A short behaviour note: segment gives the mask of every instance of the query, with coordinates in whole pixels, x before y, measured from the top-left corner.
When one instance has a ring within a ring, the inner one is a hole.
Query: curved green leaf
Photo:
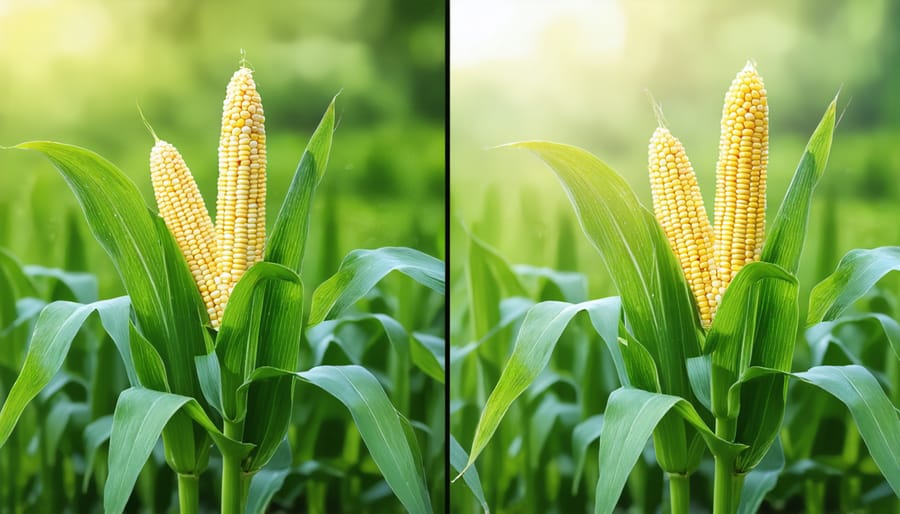
[[[265,261],[278,263],[288,267],[299,273],[304,254],[314,193],[326,170],[332,144],[335,120],[334,107],[336,96],[330,103],[307,145],[302,155],[285,198],[276,217],[271,234],[266,243]]]
[[[690,403],[679,397],[630,388],[621,388],[614,391],[609,398],[600,437],[599,459],[600,473],[595,496],[595,514],[611,514],[614,510],[629,475],[654,430],[666,414],[673,409],[686,421],[696,428],[708,446],[718,453],[736,455],[743,447],[720,439],[710,430]]]
[[[243,387],[249,386],[251,382],[287,376],[293,377],[317,386],[332,395],[347,407],[373,459],[381,471],[387,483],[407,510],[417,514],[427,514],[433,511],[417,457],[418,449],[410,448],[415,442],[408,439],[399,415],[376,378],[363,367],[351,365],[347,366],[319,366],[303,372],[294,372],[268,367],[256,369]]]
[[[889,272],[900,270],[900,247],[880,247],[873,249],[860,249],[852,250],[843,257],[834,272],[814,287],[810,294],[810,300],[807,325],[835,319],[869,290],[883,277]]]
[[[120,297],[114,299],[101,301],[86,305],[70,302],[54,302],[46,306],[38,317],[30,345],[21,372],[12,387],[0,411],[0,448],[5,443],[26,406],[51,380],[61,367],[68,353],[75,336],[91,313],[110,309],[116,312],[121,312],[121,305],[127,305],[128,297]]]
[[[756,305],[757,299],[762,302],[771,301],[771,298],[757,297],[755,287],[766,280],[777,280],[785,282],[791,286],[790,291],[795,294],[798,284],[797,279],[778,265],[764,262],[753,262],[743,267],[737,274],[727,289],[708,333],[705,351],[711,351],[711,384],[710,388],[711,412],[717,417],[735,418],[738,412],[729,409],[728,400],[728,391],[750,365],[751,356],[753,349],[758,310]]]
[[[266,243],[264,261],[281,264],[299,275],[303,261],[308,235],[313,199],[317,185],[324,175],[331,150],[335,119],[333,98],[306,146]],[[304,300],[302,290],[287,283],[279,281],[269,283],[265,288],[261,317],[267,321],[260,326],[259,340],[266,342],[258,347],[255,366],[271,366],[283,369],[297,369],[303,325],[302,309]],[[247,394],[247,420],[244,427],[244,440],[258,445],[244,469],[250,471],[262,468],[275,453],[290,423],[294,383],[292,379],[282,378],[260,383],[250,388]],[[279,409],[269,408],[272,404],[287,406]]]
[[[576,426],[573,432],[572,441],[573,450],[572,454],[576,457],[576,465],[573,480],[571,493],[573,496],[577,494],[581,479],[587,452],[589,445],[600,437],[603,427],[603,414],[593,416],[583,421]]]
[[[133,489],[138,476],[163,430],[173,416],[181,409],[208,432],[222,452],[245,456],[252,447],[229,439],[221,433],[194,399],[180,395],[140,388],[130,388],[120,394],[113,417],[110,440],[109,461],[109,475],[104,488],[104,509],[107,514],[121,514]],[[188,438],[193,438],[193,433],[179,435]]]
[[[896,443],[900,438],[900,419],[896,410],[875,378],[866,368],[858,365],[846,366],[816,366],[804,372],[792,373],[766,368],[750,367],[742,378],[740,382],[750,382],[773,375],[790,376],[821,388],[842,402],[849,410],[874,461],[896,493],[900,496],[900,448]],[[755,463],[748,464],[745,456],[741,455],[738,460],[738,469],[751,469]]]
[[[513,401],[527,389],[549,362],[552,352],[564,330],[575,315],[582,311],[587,311],[592,319],[600,320],[596,324],[617,326],[620,310],[618,298],[606,298],[572,305],[564,302],[544,302],[537,304],[528,311],[519,330],[513,351],[503,370],[499,380],[486,403],[476,429],[467,467],[474,463],[493,435]],[[614,340],[606,343],[613,346],[617,344]]]
[[[830,334],[835,332],[844,325],[849,324],[855,324],[868,321],[873,321],[879,325],[893,352],[899,361],[900,359],[900,324],[892,318],[884,314],[874,312],[853,316],[843,316],[833,321],[827,321],[818,323],[807,330],[806,335],[807,340],[814,344],[826,337]],[[814,347],[813,354],[813,363],[818,365],[822,363],[823,354],[818,354]]]
[[[377,313],[345,316],[335,320],[325,321],[307,330],[306,337],[314,352],[314,360],[311,364],[315,366],[321,364],[330,342],[335,342],[342,346],[354,364],[362,364],[352,350],[338,334],[341,328],[347,325],[365,325],[376,324],[377,330],[384,333],[394,350],[403,356],[409,356],[413,364],[425,373],[439,382],[444,384],[444,368],[438,357],[443,357],[443,339],[438,338],[441,344],[439,352],[430,350],[417,336],[408,333],[397,320],[384,314]],[[363,326],[366,342],[371,341],[373,330]]]
[[[292,297],[302,298],[302,282],[299,276],[288,267],[275,263],[262,261],[256,264],[246,271],[234,288],[229,298],[216,341],[216,354],[219,359],[221,375],[221,398],[225,417],[232,421],[241,421],[246,413],[246,395],[238,393],[239,387],[246,381],[253,369],[257,367],[257,353],[260,343],[259,337],[264,286],[269,281],[278,280],[284,287],[292,289]],[[299,319],[302,315],[302,304],[291,306],[296,308],[295,315]]]
[[[785,466],[785,459],[780,440],[776,439],[766,455],[757,467],[756,467],[745,476],[738,509],[738,514],[756,514],[765,497],[775,486]]]
[[[822,389],[835,397],[847,406],[872,457],[896,494],[900,497],[900,447],[897,443],[900,439],[900,420],[895,409],[876,380],[866,368],[855,365],[848,366],[819,366],[800,373],[794,373],[793,376]]]
[[[475,466],[471,466],[461,475],[464,482],[480,504],[486,514],[490,512],[489,507],[485,498],[481,482],[477,470]],[[449,445],[450,461],[451,465],[457,472],[461,472],[467,466],[468,456],[463,448],[451,433],[449,436]]]
[[[444,294],[444,262],[414,249],[397,247],[385,247],[373,250],[355,250],[349,253],[342,263],[337,273],[320,285],[313,293],[309,322],[311,327],[331,316],[338,316],[360,299],[391,271],[399,271],[440,294]]]
[[[102,444],[110,438],[113,420],[113,415],[106,415],[91,422],[85,429],[83,435],[85,451],[85,470],[82,485],[82,491],[86,491],[93,472],[93,465],[96,454]]]
[[[605,163],[585,150],[573,146],[538,141],[517,143],[510,145],[530,150],[551,167],[560,180],[575,210],[585,234],[600,254],[621,298],[628,330],[651,355],[658,369],[661,391],[689,399],[692,395],[686,369],[686,359],[701,355],[699,335],[701,331],[698,313],[682,270],[653,214],[642,205],[627,182]]]
[[[75,301],[81,303],[88,303],[98,300],[98,286],[96,277],[92,274],[83,272],[72,272],[63,270],[56,268],[50,268],[34,265],[28,265],[24,267],[25,274],[32,277],[50,278],[64,285],[71,293]]]

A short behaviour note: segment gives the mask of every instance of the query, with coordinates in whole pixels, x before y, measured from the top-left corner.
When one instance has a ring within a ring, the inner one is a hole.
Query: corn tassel
[[[658,127],[649,141],[649,168],[651,188],[655,215],[680,262],[687,281],[695,298],[703,326],[707,329],[712,320],[715,306],[715,292],[713,286],[715,274],[715,263],[713,257],[713,234],[693,168],[680,141],[665,128]]]
[[[714,213],[714,253],[718,276],[717,292],[717,303],[733,278],[744,265],[760,259],[765,227],[765,207],[766,171],[768,155],[768,110],[766,92],[761,78],[752,63],[748,62],[742,71],[738,73],[725,96],[721,125],[721,135],[717,168],[717,183]]]

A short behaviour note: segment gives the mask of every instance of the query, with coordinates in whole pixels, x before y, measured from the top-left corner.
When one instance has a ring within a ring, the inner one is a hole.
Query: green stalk
[[[734,514],[738,503],[743,482],[742,477],[738,477],[733,471],[734,467],[734,458],[721,455],[714,455],[715,466],[713,514]],[[716,419],[716,435],[731,442],[734,438],[736,431],[736,420],[722,417]]]
[[[199,496],[198,485],[199,481],[197,475],[186,475],[178,473],[178,488],[179,510],[179,514],[198,514],[199,510]]]
[[[689,476],[675,473],[669,473],[671,514],[690,514],[690,481]]]
[[[222,514],[243,514],[244,512],[246,498],[244,493],[246,480],[241,465],[241,460],[238,454],[223,453],[221,504]],[[224,435],[229,438],[238,441],[242,440],[243,434],[243,422],[231,422],[225,419]]]
[[[813,479],[807,479],[804,483],[805,514],[824,514],[825,510],[825,485],[824,481]]]

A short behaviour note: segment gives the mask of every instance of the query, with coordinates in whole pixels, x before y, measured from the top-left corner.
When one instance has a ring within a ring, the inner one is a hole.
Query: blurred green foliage
[[[352,249],[402,244],[442,257],[444,224],[445,11],[442,3],[407,0],[341,0],[333,2],[215,2],[160,0],[137,2],[111,2],[100,0],[48,0],[37,2],[0,0],[0,64],[5,72],[0,84],[0,146],[31,140],[53,140],[84,146],[108,158],[131,176],[155,211],[147,164],[152,140],[140,120],[138,103],[159,136],[179,148],[192,171],[212,213],[214,208],[220,113],[227,82],[239,63],[242,49],[254,71],[267,116],[269,215],[273,220],[307,140],[332,97],[340,91],[337,105],[338,125],[328,174],[316,204],[304,280],[315,285],[336,269],[324,269]],[[13,249],[22,260],[49,266],[69,265],[66,247],[73,228],[83,237],[90,237],[71,194],[47,162],[24,152],[0,152],[0,245]],[[100,276],[102,298],[120,294],[120,285],[99,245],[89,244],[83,265]]]
[[[559,218],[575,218],[553,174],[538,160],[524,152],[490,148],[513,141],[540,139],[579,145],[603,159],[627,179],[646,205],[651,205],[646,166],[648,140],[657,124],[648,92],[661,105],[669,128],[685,144],[711,215],[722,99],[731,81],[749,57],[755,61],[768,89],[770,112],[768,217],[774,217],[808,136],[830,100],[840,90],[839,115],[829,164],[819,189],[832,192],[817,195],[799,279],[802,285],[816,283],[827,270],[820,257],[820,237],[829,211],[838,211],[836,237],[827,243],[831,270],[847,250],[900,243],[900,225],[884,222],[900,215],[900,154],[894,148],[900,136],[900,36],[895,29],[900,18],[900,1],[888,0],[865,2],[782,2],[767,0],[752,3],[654,0],[592,2],[531,2],[456,0],[451,1],[451,215],[460,218],[513,263],[563,267],[557,248]],[[577,237],[569,250],[590,265],[591,298],[613,294],[603,266],[584,238]],[[459,276],[465,234],[451,227],[451,276]]]

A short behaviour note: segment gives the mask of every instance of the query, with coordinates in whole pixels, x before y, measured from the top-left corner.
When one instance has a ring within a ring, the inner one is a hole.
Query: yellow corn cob
[[[693,168],[680,141],[665,128],[659,126],[651,137],[649,145],[649,170],[652,196],[655,214],[679,261],[696,300],[703,326],[708,327],[711,322],[715,308],[715,293],[713,286],[715,267],[713,256],[713,234]]]
[[[233,76],[227,88],[223,109],[220,143],[218,149],[219,167],[217,207],[215,231],[218,253],[217,266],[221,292],[226,301],[232,289],[246,269],[263,258],[265,235],[266,152],[263,108],[250,70],[242,66]]]
[[[714,253],[717,269],[717,303],[732,279],[743,266],[760,258],[765,226],[765,203],[766,172],[768,153],[768,110],[766,92],[761,78],[752,63],[748,62],[744,69],[738,73],[725,96],[721,125],[721,135],[717,168],[717,183],[714,212]]]
[[[197,284],[206,307],[213,327],[218,328],[222,310],[220,303],[222,299],[218,290],[216,260],[217,251],[213,225],[202,197],[188,167],[175,147],[167,142],[158,139],[151,150],[150,159],[151,179],[159,211],[185,257],[192,275]]]

